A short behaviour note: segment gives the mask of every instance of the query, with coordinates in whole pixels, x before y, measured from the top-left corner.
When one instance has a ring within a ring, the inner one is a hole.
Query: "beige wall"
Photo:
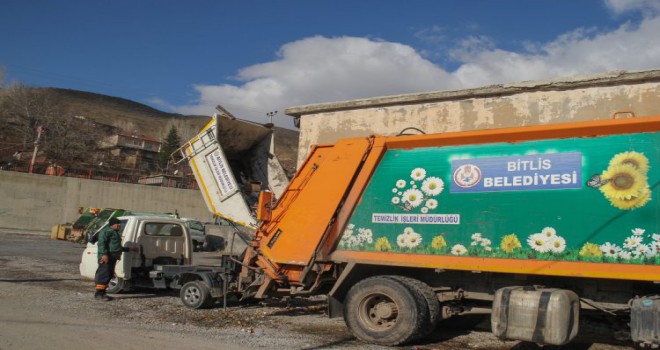
[[[110,182],[103,181],[20,173],[0,170],[0,228],[35,231],[49,231],[54,224],[72,222],[78,218],[77,207],[105,207],[129,209],[134,211],[157,212],[161,213],[178,211],[182,217],[189,217],[204,221],[213,221],[204,203],[199,191]]]
[[[416,127],[427,133],[433,133],[569,122],[612,118],[614,112],[631,111],[637,116],[660,115],[660,69],[640,72],[616,72],[584,77],[493,86],[475,89],[402,95],[296,107],[287,109],[286,114],[301,117],[298,162],[299,166],[307,155],[310,145],[335,142],[340,138],[366,136],[372,134],[395,135],[407,127]]]

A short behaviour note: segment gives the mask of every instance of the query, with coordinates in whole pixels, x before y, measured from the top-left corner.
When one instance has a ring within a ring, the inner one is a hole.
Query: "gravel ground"
[[[342,319],[330,319],[325,316],[325,303],[322,297],[285,300],[269,300],[253,305],[239,305],[233,301],[225,311],[220,304],[208,310],[191,310],[181,305],[177,291],[138,290],[129,294],[118,294],[111,302],[98,302],[93,299],[93,283],[82,279],[78,272],[78,264],[83,247],[78,244],[62,241],[53,241],[41,235],[0,233],[0,350],[19,349],[115,349],[119,346],[124,349],[158,348],[163,350],[187,348],[204,349],[239,349],[252,348],[275,349],[384,349],[357,341],[347,329]],[[503,342],[496,339],[489,331],[488,324],[482,324],[476,330],[440,331],[421,343],[404,346],[399,349],[539,349],[537,345],[511,341]],[[594,320],[581,324],[581,334],[578,343],[561,349],[589,349],[593,350],[632,349],[624,340],[627,334],[616,334]],[[196,260],[213,259],[213,253],[201,253]]]

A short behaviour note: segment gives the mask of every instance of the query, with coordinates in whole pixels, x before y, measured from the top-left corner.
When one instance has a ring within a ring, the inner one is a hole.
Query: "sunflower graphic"
[[[632,151],[618,153],[610,159],[608,168],[601,174],[596,174],[587,182],[587,186],[594,188],[598,188],[609,201],[612,206],[622,210],[630,210],[642,207],[648,203],[651,199],[651,193],[648,182],[647,175],[649,168],[649,160],[643,153]]]
[[[640,172],[631,165],[627,164],[622,164],[620,165],[615,165],[610,167],[602,174],[601,179],[606,182],[603,186],[599,188],[604,195],[609,199],[624,199],[628,200],[634,197],[638,197],[647,185],[646,176]]]
[[[643,174],[647,173],[649,169],[649,161],[647,157],[642,153],[637,152],[633,151],[623,152],[616,155],[611,159],[609,165],[610,167],[623,164],[627,164],[630,165]]]
[[[642,207],[648,203],[651,199],[651,192],[648,188],[644,188],[641,192],[639,196],[635,197],[631,197],[630,199],[610,199],[610,201],[613,206],[623,210],[628,210],[636,208]]]
[[[522,248],[521,244],[519,240],[515,234],[510,234],[503,237],[500,244],[500,248],[505,252],[510,254],[512,253],[517,249]]]

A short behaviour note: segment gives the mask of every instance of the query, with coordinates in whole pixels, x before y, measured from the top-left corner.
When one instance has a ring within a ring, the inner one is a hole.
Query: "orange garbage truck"
[[[213,137],[218,122],[216,118],[183,148],[211,211],[252,229],[244,255],[227,258],[218,282],[201,289],[201,298],[212,301],[232,294],[245,299],[290,296],[327,295],[329,317],[343,317],[350,331],[362,341],[384,345],[397,345],[414,341],[434,332],[443,332],[441,320],[468,315],[489,315],[493,333],[498,337],[554,345],[568,344],[579,332],[579,319],[588,314],[603,314],[624,324],[636,345],[660,347],[660,192],[660,116],[642,117],[475,131],[393,137],[376,136],[341,140],[333,144],[315,146],[285,190],[275,199],[271,191],[261,191],[256,211],[251,209],[230,166],[223,161],[222,150]]]

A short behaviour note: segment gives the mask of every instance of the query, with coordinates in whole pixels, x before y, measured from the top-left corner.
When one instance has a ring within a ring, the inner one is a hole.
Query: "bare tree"
[[[21,84],[11,84],[0,97],[0,116],[6,128],[4,132],[9,135],[4,135],[4,140],[14,140],[14,145],[17,151],[25,151],[32,150],[36,142],[40,142],[40,148],[49,161],[67,168],[81,162],[86,162],[90,160],[96,150],[96,145],[101,133],[94,123],[81,117],[76,117],[62,106],[54,94],[48,89],[27,87]],[[38,139],[38,128],[42,130],[42,137]]]

